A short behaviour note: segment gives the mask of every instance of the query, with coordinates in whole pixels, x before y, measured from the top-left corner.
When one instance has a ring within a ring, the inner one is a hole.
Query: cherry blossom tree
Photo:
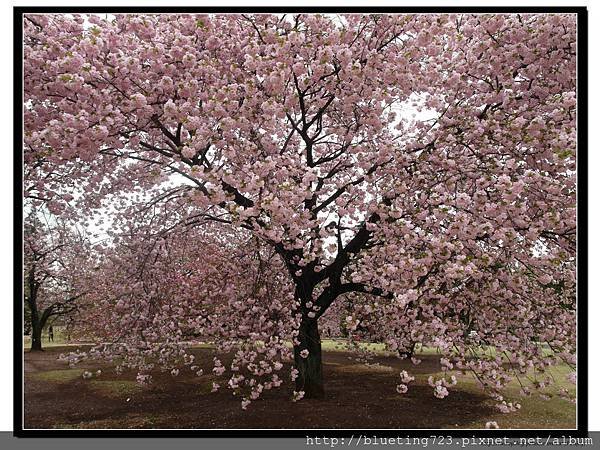
[[[147,193],[156,192],[155,201],[177,204],[178,225],[162,225],[183,234],[171,244],[186,258],[209,258],[191,239],[185,240],[185,224],[200,220],[252,236],[263,253],[273,252],[284,267],[291,292],[285,307],[293,347],[297,397],[321,397],[323,392],[319,322],[342,323],[353,334],[379,339],[394,351],[408,355],[416,343],[439,348],[444,369],[472,372],[499,401],[504,411],[515,407],[502,401],[499,391],[512,377],[526,378],[530,367],[542,372],[559,360],[575,364],[576,136],[576,22],[571,14],[278,15],[126,14],[110,18],[58,15],[28,15],[24,19],[25,129],[26,196],[56,211],[88,211],[125,194],[136,203],[153,204]],[[232,269],[236,253],[212,248],[233,285],[214,310],[233,319],[246,314],[250,303],[265,313],[269,303],[287,300],[248,295],[251,283]],[[178,290],[162,296],[185,310],[191,321],[203,321],[200,311]],[[146,283],[158,283],[170,273],[164,264],[150,264]],[[444,397],[454,378],[430,380],[435,396]],[[150,293],[136,295],[142,309],[156,306]],[[135,222],[134,209],[113,201],[120,214]],[[129,277],[120,282],[132,290],[144,289]],[[547,386],[550,376],[533,379],[537,387]]]
[[[24,306],[27,311],[28,326],[31,330],[31,351],[42,351],[41,333],[49,320],[74,314],[79,308],[89,277],[90,260],[86,260],[89,255],[86,237],[76,230],[37,209],[33,209],[25,219],[24,229]]]
[[[79,336],[85,340],[99,343],[89,352],[64,356],[71,363],[90,357],[119,360],[118,372],[126,368],[138,368],[138,382],[150,382],[152,368],[159,367],[177,376],[182,367],[192,370],[196,375],[230,376],[228,380],[214,383],[213,389],[228,388],[241,398],[244,408],[264,391],[278,386],[283,382],[280,371],[291,358],[289,338],[293,330],[292,307],[293,289],[278,255],[269,247],[247,232],[241,233],[219,224],[212,223],[177,228],[170,233],[153,229],[150,223],[138,224],[129,233],[121,235],[116,248],[109,245],[98,249],[101,261],[93,291],[86,297],[84,313],[77,316]],[[205,374],[189,350],[193,344],[208,344],[215,345],[214,369]],[[231,363],[226,367],[220,358],[232,353]]]

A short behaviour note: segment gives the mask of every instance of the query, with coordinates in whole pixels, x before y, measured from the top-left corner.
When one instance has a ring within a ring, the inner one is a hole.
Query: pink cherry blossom
[[[105,238],[96,244],[71,247],[72,286],[95,286],[84,297],[76,331],[97,344],[91,350],[64,356],[71,365],[83,359],[108,359],[139,371],[139,381],[149,382],[152,369],[169,371],[191,366],[190,344],[209,344],[216,358],[208,372],[240,398],[253,401],[288,377],[272,378],[288,362],[297,397],[323,397],[324,387],[320,344],[322,335],[343,336],[364,362],[374,356],[358,342],[382,342],[387,350],[418,364],[418,348],[431,346],[439,352],[443,378],[431,381],[435,397],[446,397],[459,372],[472,374],[505,411],[517,408],[497,399],[512,378],[527,383],[530,370],[546,374],[558,362],[576,368],[576,157],[577,153],[576,16],[569,14],[462,14],[287,15],[261,14],[120,14],[113,18],[60,14],[29,14],[24,21],[24,193],[26,205],[87,229],[102,228]],[[554,380],[546,375],[529,386],[543,392]],[[30,242],[41,241],[28,231]],[[234,355],[225,365],[222,355]]]

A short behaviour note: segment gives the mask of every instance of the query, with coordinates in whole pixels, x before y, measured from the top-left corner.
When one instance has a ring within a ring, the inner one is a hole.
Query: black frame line
[[[13,176],[14,181],[13,202],[14,215],[13,232],[14,320],[13,435],[21,438],[76,437],[128,438],[227,437],[296,437],[319,436],[340,438],[360,434],[364,436],[393,437],[409,435],[413,437],[484,437],[544,437],[561,438],[565,436],[588,437],[588,204],[588,12],[585,6],[536,7],[519,7],[477,6],[451,7],[433,6],[425,7],[409,6],[405,7],[369,6],[350,7],[334,6],[312,7],[303,6],[209,7],[138,7],[134,6],[104,7],[25,7],[13,7],[13,131],[14,147]],[[23,124],[23,15],[37,13],[96,13],[100,14],[151,13],[161,14],[178,13],[211,13],[215,14],[264,13],[387,13],[391,14],[410,13],[524,13],[577,14],[577,282],[577,429],[526,430],[522,429],[475,430],[433,429],[231,429],[103,429],[57,430],[24,428],[23,365],[23,247],[23,171],[22,148]]]

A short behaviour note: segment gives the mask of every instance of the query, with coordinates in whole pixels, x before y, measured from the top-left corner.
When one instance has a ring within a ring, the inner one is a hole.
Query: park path
[[[24,359],[24,363],[23,367],[25,373],[32,373],[49,370],[49,366],[58,365],[54,362],[57,360],[57,354],[53,353],[47,356],[45,355],[36,355],[35,360],[30,356],[26,352]]]
[[[39,371],[39,367],[38,369],[32,362],[26,360],[24,363],[24,372],[29,373]]]

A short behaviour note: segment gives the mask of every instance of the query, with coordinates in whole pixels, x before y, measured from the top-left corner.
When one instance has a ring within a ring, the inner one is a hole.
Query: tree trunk
[[[35,304],[30,304],[31,310],[31,322],[32,332],[31,351],[43,351],[42,346],[42,333],[43,329],[47,322],[50,316],[52,311],[52,307],[47,308],[40,316]]]
[[[34,322],[32,320],[32,330],[31,351],[43,351],[42,346],[42,327],[38,321]]]
[[[298,339],[301,343],[294,347],[294,354],[295,366],[299,373],[296,382],[296,391],[305,391],[305,398],[322,398],[324,395],[322,368],[321,339],[319,335],[318,324],[316,320],[308,319],[304,319],[300,324]],[[308,356],[304,359],[301,354],[302,350],[308,350]]]

